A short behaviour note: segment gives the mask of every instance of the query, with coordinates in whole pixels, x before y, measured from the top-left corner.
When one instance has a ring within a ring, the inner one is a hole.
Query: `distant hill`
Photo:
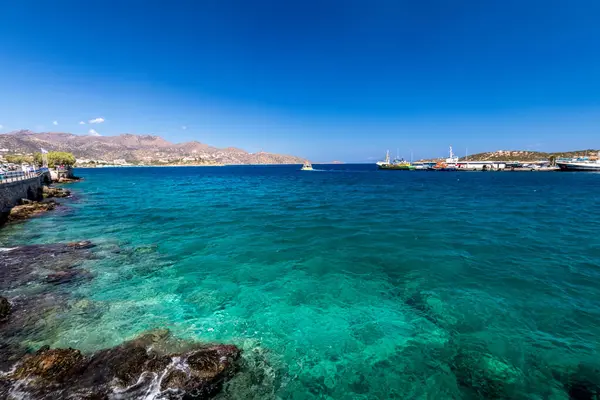
[[[597,156],[599,150],[590,149],[586,150],[570,151],[549,153],[543,152],[517,150],[515,151],[506,151],[502,150],[493,152],[487,152],[475,154],[460,158],[461,161],[529,161],[547,160],[552,157],[557,158],[563,157],[568,158],[590,156]]]
[[[19,153],[26,154],[39,152],[41,147],[51,151],[64,151],[73,153],[77,159],[103,160],[109,162],[116,160],[125,160],[132,163],[162,164],[179,164],[183,163],[198,164],[302,164],[304,159],[297,157],[263,152],[249,153],[241,149],[230,147],[222,149],[195,141],[183,143],[172,143],[158,136],[150,135],[143,135],[123,134],[116,136],[86,136],[55,132],[37,133],[26,130],[22,130],[0,135],[0,148],[8,149],[9,153]]]

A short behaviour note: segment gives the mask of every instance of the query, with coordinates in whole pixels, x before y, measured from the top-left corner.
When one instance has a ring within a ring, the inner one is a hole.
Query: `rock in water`
[[[169,390],[184,393],[194,398],[204,398],[209,397],[217,393],[221,388],[225,380],[233,376],[237,369],[237,362],[241,352],[236,346],[228,345],[215,345],[209,347],[196,350],[180,356],[181,360],[181,365],[176,365],[166,374],[161,383],[161,390]]]
[[[7,299],[3,297],[0,296],[0,321],[7,319],[7,318],[10,313],[11,309],[11,305]]]
[[[50,201],[40,202],[34,202],[30,204],[25,204],[16,206],[12,208],[8,217],[8,222],[13,222],[23,220],[47,211],[52,210],[59,204],[52,200],[51,200]]]
[[[44,186],[43,189],[43,197],[46,198],[62,198],[70,196],[71,192],[68,190],[62,188],[58,188],[46,186]]]
[[[181,353],[165,353],[160,350],[169,339],[168,331],[157,331],[149,335],[145,335],[112,348],[99,351],[89,356],[82,355],[78,350],[41,348],[36,354],[27,356],[19,362],[14,370],[3,378],[8,387],[18,386],[21,393],[27,398],[95,398],[102,399],[114,397],[125,398],[135,398],[146,397],[151,390],[159,399],[177,394],[177,398],[190,398],[207,399],[215,395],[221,390],[223,383],[237,371],[237,365],[241,351],[234,345],[211,345],[191,344],[192,350]]]

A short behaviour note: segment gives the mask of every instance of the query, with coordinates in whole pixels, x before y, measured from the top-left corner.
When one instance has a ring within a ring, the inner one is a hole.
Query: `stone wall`
[[[45,174],[41,176],[27,179],[19,181],[0,184],[0,213],[5,214],[9,213],[11,208],[18,204],[21,199],[27,199],[37,201],[43,200],[43,184],[47,178]]]

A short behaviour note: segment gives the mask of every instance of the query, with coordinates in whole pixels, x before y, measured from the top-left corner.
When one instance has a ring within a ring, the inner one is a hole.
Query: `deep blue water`
[[[77,195],[61,210],[0,231],[1,246],[89,239],[97,244],[98,259],[87,261],[85,267],[95,273],[97,278],[73,289],[72,307],[26,342],[30,345],[70,346],[89,351],[115,345],[147,329],[166,327],[181,338],[235,343],[244,349],[248,369],[226,387],[224,398],[343,399],[463,399],[479,398],[568,399],[566,382],[583,376],[589,381],[600,378],[598,350],[600,330],[600,173],[486,173],[378,171],[371,165],[314,166],[324,171],[300,172],[297,167],[230,167],[81,169],[76,172],[86,180],[69,186]]]

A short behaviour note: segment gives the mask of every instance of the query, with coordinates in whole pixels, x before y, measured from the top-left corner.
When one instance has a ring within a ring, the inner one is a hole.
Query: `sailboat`
[[[303,165],[301,169],[303,171],[313,171],[313,168],[311,163],[307,160],[306,160]]]

